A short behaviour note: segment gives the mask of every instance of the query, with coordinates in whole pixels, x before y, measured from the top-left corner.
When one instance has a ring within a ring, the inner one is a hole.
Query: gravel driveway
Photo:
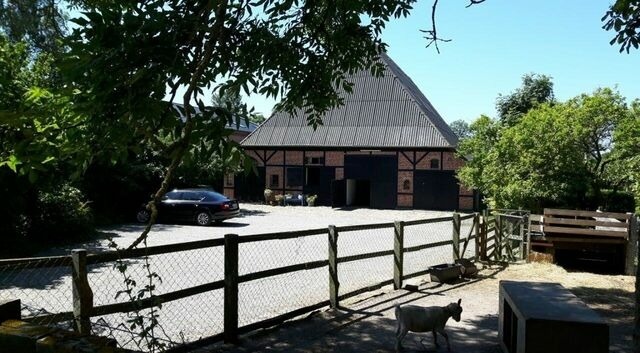
[[[447,216],[452,213],[414,210],[378,210],[364,209],[342,210],[325,207],[278,207],[246,204],[242,206],[242,217],[229,220],[220,225],[206,227],[162,224],[155,225],[147,240],[150,246],[218,238],[230,233],[245,235],[327,227],[331,224],[339,226],[414,220]],[[295,272],[239,284],[239,325],[244,325],[259,321],[328,299],[328,270],[324,268]],[[161,335],[175,342],[190,341],[222,332],[223,290],[216,290],[163,304],[159,319],[163,331]],[[10,273],[0,273],[0,298],[19,297],[29,306],[50,312],[71,311],[70,270],[66,266],[31,270],[16,270]],[[151,272],[158,274],[161,280],[155,280],[156,293],[166,293],[223,279],[224,254],[222,247],[215,247],[152,256],[149,260]],[[243,274],[304,262],[327,259],[327,234],[299,238],[239,244],[239,271]],[[393,273],[393,256],[385,256],[341,264],[339,268],[340,295],[390,279]],[[340,233],[338,247],[339,257],[393,249],[393,228]],[[95,306],[126,301],[126,296],[117,296],[124,289],[123,276],[110,264],[89,265],[89,281],[93,290]],[[69,249],[81,247],[94,251],[107,249],[107,237],[111,238],[121,247],[127,247],[141,232],[144,226],[135,224],[101,228],[102,237],[91,242],[51,250],[45,255],[68,254]],[[451,239],[452,230],[451,221],[431,224],[405,227],[405,247]],[[451,261],[451,246],[412,252],[405,256],[405,274],[421,271],[434,264]],[[118,314],[92,318],[95,332],[116,337],[122,344],[132,347],[136,345],[129,341],[136,338],[126,328],[127,314]],[[129,260],[127,274],[137,282],[134,293],[148,283],[144,260]],[[462,237],[466,236],[471,226],[470,219],[462,224]],[[467,251],[474,251],[471,245]]]

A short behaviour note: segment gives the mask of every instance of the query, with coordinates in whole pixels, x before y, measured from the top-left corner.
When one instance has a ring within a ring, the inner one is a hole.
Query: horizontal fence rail
[[[84,250],[75,250],[71,256],[0,260],[0,288],[10,287],[11,283],[3,282],[3,271],[19,272],[34,276],[36,272],[51,268],[67,268],[70,274],[70,289],[74,294],[67,311],[45,312],[25,317],[28,321],[45,324],[70,322],[75,330],[85,334],[108,321],[109,316],[153,309],[161,305],[160,313],[173,303],[205,295],[211,297],[206,303],[220,308],[209,308],[221,316],[219,321],[225,324],[216,331],[188,341],[189,346],[219,341],[236,342],[239,335],[261,327],[267,327],[325,306],[338,307],[341,301],[359,294],[393,284],[394,288],[401,288],[404,280],[429,273],[429,267],[442,263],[449,263],[461,258],[484,260],[491,259],[496,251],[499,237],[495,225],[487,225],[496,218],[476,214],[459,215],[454,212],[453,216],[409,221],[346,226],[240,236],[230,234],[223,238],[126,250],[88,253]],[[137,300],[118,301],[102,293],[105,288],[100,288],[91,279],[95,277],[115,276],[117,286],[118,266],[127,266],[145,269],[167,265],[164,257],[179,254],[179,260],[171,258],[168,265],[182,267],[195,266],[193,270],[211,272],[192,285],[180,285],[180,279],[163,277],[158,285],[164,289]],[[247,317],[253,307],[247,298],[261,298],[266,301],[274,295],[284,297],[280,302],[295,302],[283,306],[280,313],[268,313],[257,320]],[[325,278],[303,280],[297,284],[310,292],[291,297],[284,293],[297,285],[272,285],[293,278],[297,281],[313,275]],[[207,257],[201,261],[194,260],[196,255]],[[316,287],[328,292],[319,296]],[[100,325],[92,318],[101,318]],[[4,295],[17,292],[1,291]],[[307,298],[312,292],[316,297]]]

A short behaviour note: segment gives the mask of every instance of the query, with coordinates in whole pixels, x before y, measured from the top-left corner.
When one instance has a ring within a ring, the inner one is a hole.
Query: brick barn
[[[307,124],[306,116],[302,111],[292,114],[276,112],[241,142],[247,154],[256,161],[259,175],[225,177],[224,193],[241,200],[262,200],[264,188],[269,188],[278,194],[318,194],[317,204],[336,207],[409,208],[440,210],[468,210],[477,208],[477,199],[472,192],[459,186],[455,172],[464,162],[455,156],[457,137],[428,100],[406,74],[386,55],[382,54],[381,59],[385,67],[383,76],[375,77],[367,71],[356,74],[348,79],[354,84],[352,93],[340,92],[345,101],[344,105],[326,112],[323,117],[323,125],[315,130]]]

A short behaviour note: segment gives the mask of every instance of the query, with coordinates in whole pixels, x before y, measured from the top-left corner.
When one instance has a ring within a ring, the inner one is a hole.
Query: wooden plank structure
[[[633,256],[629,258],[629,254],[635,254],[637,246],[636,218],[630,213],[621,213],[545,208],[542,215],[530,215],[532,241],[531,245],[537,249],[542,249],[553,257],[556,249],[593,250],[611,250],[617,247],[624,247],[627,254],[625,270],[629,274],[635,273]]]

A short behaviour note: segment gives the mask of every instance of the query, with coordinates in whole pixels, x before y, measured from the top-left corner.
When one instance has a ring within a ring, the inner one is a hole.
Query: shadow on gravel
[[[260,210],[256,210],[242,209],[241,207],[240,212],[240,217],[253,216],[263,216],[269,214],[269,212],[264,211]]]
[[[600,314],[610,326],[610,352],[632,352],[632,341],[634,314],[634,293],[616,288],[608,288],[574,287],[569,290],[581,299],[590,307]]]
[[[248,225],[250,224],[246,223],[233,222],[226,221],[221,223],[212,225],[215,226],[217,228],[236,228],[250,226]]]
[[[351,304],[352,308],[342,307],[336,310],[330,310],[314,313],[303,319],[288,322],[274,328],[250,334],[242,338],[240,345],[217,345],[195,352],[257,352],[261,351],[306,353],[319,352],[394,352],[395,338],[395,319],[383,316],[385,312],[392,310],[396,304],[409,304],[430,296],[443,295],[447,292],[481,280],[485,277],[468,280],[463,280],[453,284],[426,283],[417,291],[398,290],[380,300],[370,297]],[[464,327],[447,327],[453,352],[478,353],[489,353],[500,352],[497,340],[498,318],[494,315],[465,319],[463,314]],[[437,338],[441,346],[436,350],[431,333],[410,333],[403,342],[404,348],[403,352],[446,352],[444,337]],[[505,268],[498,265],[488,277],[494,276]]]

